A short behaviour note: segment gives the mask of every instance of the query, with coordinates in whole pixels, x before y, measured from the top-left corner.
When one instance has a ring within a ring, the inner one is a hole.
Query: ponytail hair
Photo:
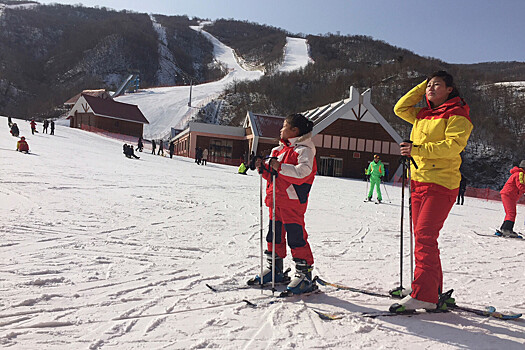
[[[314,123],[301,114],[299,113],[294,113],[286,117],[285,121],[293,128],[293,127],[297,127],[299,130],[299,136],[305,135],[313,130]]]

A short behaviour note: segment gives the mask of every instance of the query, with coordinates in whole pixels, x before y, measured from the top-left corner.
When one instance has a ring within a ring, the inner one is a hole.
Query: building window
[[[374,141],[374,153],[381,153],[381,148],[382,142],[380,141]]]
[[[366,152],[373,152],[373,147],[374,141],[372,140],[366,140]]]
[[[331,148],[332,140],[332,136],[330,135],[324,135],[324,139],[323,146],[325,148]]]
[[[386,141],[383,141],[382,144],[382,153],[385,154],[389,154],[390,152],[390,142]]]
[[[358,139],[357,142],[357,151],[364,151],[365,149],[365,140],[363,139]]]
[[[332,176],[343,176],[343,159],[339,158],[326,157],[320,156],[320,163],[318,167],[318,171],[319,175]]]
[[[347,150],[348,148],[348,137],[341,137],[341,144],[340,148],[344,150]]]
[[[400,148],[398,144],[394,142],[390,143],[390,154],[395,155],[400,155]]]
[[[349,143],[349,150],[353,150],[352,151],[357,149],[357,139],[355,138],[350,138]]]
[[[321,134],[316,134],[312,139],[313,142],[316,147],[322,147],[323,145],[323,135]]]
[[[332,148],[337,149],[341,148],[340,147],[340,137],[338,136],[333,136],[332,141]]]
[[[233,144],[233,140],[211,139],[209,146],[212,159],[222,158],[223,159],[232,159]]]

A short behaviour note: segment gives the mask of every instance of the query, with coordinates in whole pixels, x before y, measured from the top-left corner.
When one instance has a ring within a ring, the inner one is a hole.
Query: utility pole
[[[189,98],[188,107],[191,107],[192,91],[192,80],[190,80],[190,91]]]

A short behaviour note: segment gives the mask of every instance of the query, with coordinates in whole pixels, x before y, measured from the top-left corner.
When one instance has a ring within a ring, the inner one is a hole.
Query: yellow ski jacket
[[[452,190],[458,188],[461,180],[460,168],[461,160],[460,154],[466,146],[473,127],[469,114],[469,106],[459,97],[453,98],[432,110],[427,99],[427,107],[414,107],[422,99],[426,92],[427,81],[425,80],[405,94],[396,104],[394,108],[394,113],[404,120],[412,124],[411,139],[413,143],[411,154],[418,166],[418,170],[411,164],[411,179],[418,182],[438,184]]]

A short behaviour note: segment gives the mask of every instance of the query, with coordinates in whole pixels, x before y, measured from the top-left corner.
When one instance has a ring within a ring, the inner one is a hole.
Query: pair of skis
[[[267,283],[262,285],[258,284],[250,284],[238,286],[234,285],[222,286],[213,286],[209,284],[206,284],[207,287],[214,292],[218,293],[219,292],[235,291],[239,290],[250,289],[258,290],[272,288],[271,290],[275,290],[274,285],[273,288],[271,283]],[[314,294],[321,293],[321,291],[315,282],[313,284],[313,288],[311,291],[299,294],[294,294],[288,290],[283,291],[277,295],[277,298],[286,298],[288,297],[304,295],[304,296]],[[281,282],[275,283],[275,286],[283,285],[287,285],[289,281],[285,281]],[[243,300],[249,305],[251,303],[247,300]]]
[[[513,237],[505,236],[500,230],[496,229],[494,234],[488,234],[480,233],[474,230],[471,231],[475,233],[475,234],[479,236],[492,237],[499,237],[507,239],[511,239],[524,240],[525,242],[525,236],[523,233],[517,232],[517,237]]]
[[[505,320],[510,320],[519,318],[523,315],[521,313],[507,312],[498,312],[494,306],[488,306],[482,309],[467,307],[455,304],[453,305],[447,305],[447,310],[437,310],[433,312],[419,312],[417,311],[405,313],[396,313],[388,311],[370,312],[361,314],[365,317],[372,317],[372,318],[384,316],[393,316],[406,315],[408,316],[420,314],[425,314],[440,313],[450,311],[455,311],[466,312],[485,317],[492,317]],[[330,286],[342,290],[346,290],[367,295],[386,298],[392,298],[391,295],[351,287],[326,281],[316,276],[315,280],[320,284],[324,286]],[[453,290],[451,290],[446,294],[445,299],[451,296]],[[333,314],[325,314],[325,316],[337,317],[339,315]]]
[[[466,312],[485,317],[491,317],[506,320],[519,319],[523,314],[512,312],[503,312],[497,311],[495,307],[489,306],[482,308],[473,308],[455,304],[453,305],[447,305],[447,310],[423,311],[418,311],[403,313],[396,313],[387,311],[369,312],[363,313],[362,316],[371,318],[393,316],[411,316],[425,314],[441,313],[451,311]],[[330,286],[340,290],[344,290],[376,297],[386,298],[390,299],[393,298],[390,294],[380,293],[364,289],[356,288],[336,283],[332,283],[322,279],[318,275],[313,280],[323,286]],[[317,288],[310,292],[297,295],[281,294],[273,299],[269,299],[256,303],[245,298],[241,301],[254,308],[263,305],[267,305],[274,304],[279,299],[284,299],[292,297],[303,297],[315,294],[322,293],[321,289]],[[245,289],[260,289],[261,285],[227,286],[213,286],[206,284],[209,289],[215,292],[235,291]],[[328,320],[335,320],[343,318],[343,315],[334,313],[327,313],[312,309],[321,319]],[[451,289],[448,294],[445,298],[450,297],[452,293]],[[268,283],[262,287],[271,287]]]
[[[374,201],[366,199],[365,198],[364,202],[368,202],[377,204],[381,204],[382,202],[378,200]]]

